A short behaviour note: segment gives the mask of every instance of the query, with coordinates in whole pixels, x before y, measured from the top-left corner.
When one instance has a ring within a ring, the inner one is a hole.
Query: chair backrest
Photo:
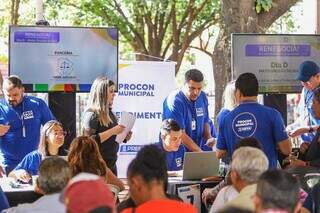
[[[307,173],[309,174],[305,174],[301,180],[300,180],[302,188],[306,188],[307,190],[305,191],[309,192],[311,191],[311,190],[316,184],[320,182],[320,173]]]
[[[299,179],[299,180],[301,187],[302,188],[308,193],[310,192],[314,185],[320,182],[320,169],[315,167],[299,167],[295,168],[291,168],[287,170],[290,173]]]

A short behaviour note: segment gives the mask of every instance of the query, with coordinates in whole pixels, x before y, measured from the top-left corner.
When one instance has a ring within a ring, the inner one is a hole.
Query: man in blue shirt
[[[297,78],[301,83],[303,87],[300,100],[298,107],[299,111],[299,116],[294,123],[289,125],[287,129],[289,132],[289,136],[294,137],[301,135],[302,141],[312,141],[314,135],[314,130],[318,128],[320,124],[320,119],[316,118],[312,108],[313,91],[320,85],[320,70],[318,66],[315,62],[311,61],[305,61],[299,65],[298,74]]]
[[[30,96],[24,96],[24,88],[20,79],[16,76],[11,76],[3,82],[3,87],[4,99],[0,100],[0,146],[1,164],[5,169],[7,174],[16,167],[19,162],[24,158],[24,156],[32,151],[37,149],[39,142],[40,131],[41,125],[45,124],[47,121],[55,119],[50,110],[44,101],[38,98]]]
[[[211,148],[205,145],[207,141],[212,141],[212,137],[210,133],[210,130],[208,122],[209,118],[208,113],[208,101],[206,95],[202,90],[203,84],[203,75],[198,69],[192,69],[187,71],[185,75],[185,84],[183,88],[175,91],[171,92],[165,100],[163,104],[163,119],[173,118],[179,125],[183,131],[181,136],[183,144],[186,146],[187,151],[192,151],[211,150]]]
[[[216,154],[218,158],[222,158],[226,153],[230,158],[233,153],[235,145],[241,139],[247,137],[254,137],[260,141],[262,148],[268,159],[270,168],[277,168],[277,146],[284,155],[289,155],[291,151],[291,142],[289,141],[281,115],[278,111],[272,108],[261,105],[257,103],[258,87],[258,81],[255,75],[251,73],[242,73],[235,82],[236,92],[236,101],[241,104],[226,115],[219,126],[219,130],[217,146],[218,150]]]
[[[166,152],[167,158],[167,165],[168,171],[173,171],[182,170],[184,154],[185,153],[185,149],[181,144],[181,138],[182,132],[178,123],[172,119],[164,119],[166,120],[162,121],[162,125],[160,131],[160,142],[156,144],[160,149]]]

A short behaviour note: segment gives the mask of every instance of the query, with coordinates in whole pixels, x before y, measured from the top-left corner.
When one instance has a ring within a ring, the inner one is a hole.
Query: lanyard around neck
[[[26,135],[26,134],[24,122],[24,100],[22,100],[22,108],[21,115],[19,115],[19,113],[12,107],[13,110],[18,118],[21,122],[22,128],[22,135],[25,139]]]

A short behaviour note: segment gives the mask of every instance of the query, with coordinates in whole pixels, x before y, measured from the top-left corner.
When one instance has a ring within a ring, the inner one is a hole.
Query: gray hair
[[[230,110],[232,110],[237,106],[235,94],[235,80],[228,82],[223,93],[223,100],[222,98],[223,104],[223,108]]]
[[[14,88],[22,88],[23,86],[21,79],[18,76],[14,75],[10,75],[8,78],[3,81],[3,83],[2,88],[6,90],[10,90]]]
[[[265,154],[260,150],[256,148],[250,147],[241,147],[234,151],[232,157],[231,170],[235,170],[241,179],[249,184],[255,183],[263,172],[267,170],[268,168],[269,163],[267,158]]]
[[[51,194],[60,192],[67,184],[71,177],[72,176],[70,167],[66,161],[60,157],[54,156],[55,157],[50,157],[43,160],[40,165],[39,170],[38,184],[45,194]]]

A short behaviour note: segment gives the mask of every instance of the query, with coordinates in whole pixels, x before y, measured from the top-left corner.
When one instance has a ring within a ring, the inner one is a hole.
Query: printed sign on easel
[[[192,185],[180,187],[176,190],[178,190],[178,195],[184,202],[189,203],[196,207],[198,210],[198,212],[201,212],[201,203],[200,188],[200,184],[194,184],[196,185]]]

